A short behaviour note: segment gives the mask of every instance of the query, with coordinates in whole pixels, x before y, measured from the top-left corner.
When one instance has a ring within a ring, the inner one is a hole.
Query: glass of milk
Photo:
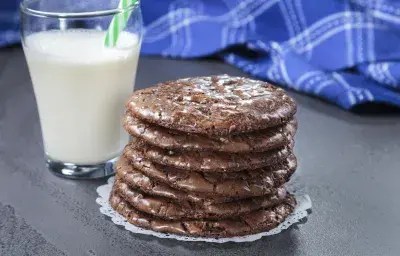
[[[133,91],[142,36],[142,19],[139,2],[124,8],[117,8],[119,1],[107,0],[26,0],[21,5],[21,31],[23,47],[31,77],[39,114],[47,165],[50,171],[59,176],[77,179],[100,178],[114,173],[114,164],[118,159],[124,147],[129,142],[129,137],[120,124],[124,111],[124,104]],[[115,47],[104,47],[105,35],[113,17],[121,13],[130,14],[130,18],[119,36]]]

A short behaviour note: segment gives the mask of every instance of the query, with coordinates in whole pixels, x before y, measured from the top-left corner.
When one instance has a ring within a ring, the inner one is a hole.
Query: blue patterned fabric
[[[256,77],[277,83],[288,88],[325,99],[347,110],[361,103],[374,102],[385,103],[400,107],[400,1],[372,0],[146,0],[141,3],[146,27],[146,32],[141,53],[145,54],[184,58],[200,57],[215,54],[219,55],[222,59]],[[0,45],[18,41],[16,8],[8,0],[0,4]],[[241,51],[231,46],[241,46]]]

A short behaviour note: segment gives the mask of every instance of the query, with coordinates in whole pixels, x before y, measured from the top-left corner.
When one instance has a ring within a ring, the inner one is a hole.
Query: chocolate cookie
[[[189,201],[195,204],[203,204],[207,205],[234,201],[239,198],[233,197],[224,197],[216,195],[192,192],[187,192],[175,189],[163,183],[156,180],[150,179],[150,178],[134,168],[124,157],[120,157],[122,158],[117,162],[116,167],[117,171],[116,176],[116,181],[121,180],[132,188],[140,190],[150,195],[159,196],[169,198],[178,201]],[[271,193],[276,191],[275,190],[271,190]]]
[[[218,136],[210,137],[199,134],[191,134],[169,129],[143,121],[134,116],[128,111],[123,120],[123,125],[126,131],[133,136],[140,138],[152,145],[166,149],[174,150],[201,151],[218,151],[235,153],[252,152],[261,152],[281,147],[289,143],[297,128],[297,121],[294,119],[283,125],[249,133],[245,133],[236,135]]]
[[[248,235],[271,230],[284,221],[289,214],[293,212],[296,202],[293,196],[289,195],[285,201],[273,207],[259,210],[234,218],[218,220],[181,220],[169,221],[158,218],[142,212],[133,207],[116,193],[113,190],[110,197],[110,205],[130,223],[139,227],[165,233],[170,233],[188,236],[220,238],[225,237],[230,237]]]
[[[146,158],[153,162],[185,170],[204,172],[232,172],[246,170],[252,170],[281,163],[285,159],[292,153],[289,146],[264,152],[259,152],[243,154],[239,154],[220,152],[183,152],[166,150],[146,144],[141,139],[135,139],[127,146],[136,149],[142,149]]]
[[[189,201],[182,201],[178,202],[165,197],[153,196],[145,194],[139,190],[132,189],[125,183],[121,180],[117,180],[114,185],[113,190],[126,201],[132,205],[135,208],[141,211],[160,218],[168,220],[185,219],[216,219],[236,217],[263,208],[269,208],[280,203],[285,199],[287,195],[286,191],[283,187],[276,189],[275,193],[264,196],[240,200],[226,203],[201,205],[199,204],[193,204]]]
[[[281,125],[291,120],[296,111],[296,104],[286,93],[283,89],[278,88],[268,83],[241,77],[231,77],[227,75],[220,76],[187,78],[158,84],[152,88],[136,91],[127,103],[127,108],[135,115],[142,119],[168,128],[191,133],[199,133],[209,135],[227,135],[254,131]]]
[[[297,165],[296,157],[293,154],[281,163],[260,169],[249,171],[245,171],[225,173],[209,172],[208,173],[182,170],[150,162],[146,159],[141,151],[126,147],[124,151],[124,156],[119,160],[127,165],[126,170],[130,169],[129,165],[132,165],[146,176],[159,181],[177,189],[189,192],[195,192],[206,193],[212,195],[224,196],[240,198],[259,196],[271,193],[271,189],[281,186],[288,181],[296,169]],[[126,163],[129,158],[131,163]]]

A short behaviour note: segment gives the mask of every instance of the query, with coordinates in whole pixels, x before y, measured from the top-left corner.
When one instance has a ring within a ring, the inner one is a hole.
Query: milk
[[[128,135],[121,127],[121,119],[124,112],[124,104],[133,91],[140,48],[140,42],[136,35],[124,32],[120,35],[116,49],[103,47],[105,32],[93,30],[67,30],[65,31],[51,31],[36,33],[28,36],[25,41],[24,48],[37,102],[43,135],[44,146],[47,154],[51,159],[73,164],[95,164],[107,161],[119,155],[129,139]]]

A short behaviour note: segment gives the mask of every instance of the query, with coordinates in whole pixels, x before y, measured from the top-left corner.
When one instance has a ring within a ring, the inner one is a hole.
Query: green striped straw
[[[108,28],[104,42],[104,46],[109,47],[115,47],[120,33],[126,26],[132,11],[127,11],[116,14],[115,16],[114,16]],[[121,0],[118,5],[119,10],[120,9],[124,9],[134,4],[138,0]]]

